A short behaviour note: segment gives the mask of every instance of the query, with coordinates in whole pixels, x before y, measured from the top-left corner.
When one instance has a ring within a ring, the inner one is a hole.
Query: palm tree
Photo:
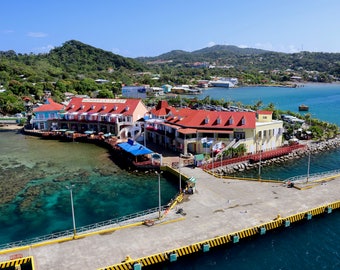
[[[241,144],[235,149],[234,150],[234,154],[235,152],[234,156],[237,157],[243,156],[246,152],[247,150],[245,144]]]

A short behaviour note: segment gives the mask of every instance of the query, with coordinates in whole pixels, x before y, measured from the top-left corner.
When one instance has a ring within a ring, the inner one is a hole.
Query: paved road
[[[174,249],[218,236],[227,234],[273,220],[279,214],[283,217],[305,211],[309,209],[340,200],[340,179],[333,180],[323,184],[319,184],[310,189],[302,190],[286,187],[281,184],[258,182],[250,182],[235,180],[215,178],[198,168],[182,168],[181,171],[188,176],[193,176],[197,179],[196,190],[194,194],[187,197],[178,207],[184,208],[185,217],[176,213],[176,208],[169,213],[164,220],[165,222],[149,227],[144,225],[115,231],[110,234],[102,234],[91,236],[81,239],[45,246],[32,248],[26,251],[20,251],[24,256],[33,255],[38,269],[95,269],[119,263],[129,254],[133,259]],[[7,260],[11,254],[0,255],[0,261]],[[175,221],[179,218],[185,218],[179,221]]]

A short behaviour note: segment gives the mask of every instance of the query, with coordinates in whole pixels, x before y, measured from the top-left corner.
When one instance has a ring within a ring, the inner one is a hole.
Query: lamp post
[[[213,169],[214,171],[214,156],[213,149],[211,150],[212,160],[212,172],[214,175]]]
[[[309,179],[310,169],[310,159],[311,153],[309,150],[308,157],[308,161],[307,172],[307,176],[306,181],[308,184]]]
[[[220,165],[221,169],[221,177],[222,179],[223,171],[223,153],[221,150],[221,161]]]
[[[156,173],[158,176],[158,203],[159,215],[159,219],[161,216],[161,194],[160,179],[160,174],[161,176],[162,172],[156,172]]]
[[[258,176],[258,180],[262,179],[261,178],[261,169],[262,155],[262,144],[261,147],[260,152],[259,163],[259,167]]]
[[[76,235],[76,227],[75,218],[74,207],[73,198],[72,187],[73,189],[74,185],[69,185],[71,186],[66,186],[66,187],[70,192],[71,205],[72,213],[73,229],[74,239]]]
[[[143,127],[144,133],[143,133],[144,147],[146,147],[146,123],[144,120]]]
[[[181,182],[181,158],[179,155],[179,161],[178,165],[179,173],[179,193],[183,192],[182,191]]]

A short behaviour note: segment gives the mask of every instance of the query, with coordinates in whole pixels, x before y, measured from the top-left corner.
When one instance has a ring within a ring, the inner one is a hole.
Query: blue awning
[[[119,143],[118,146],[128,153],[130,153],[135,156],[144,155],[153,153],[153,151],[134,141],[129,140],[129,142]]]

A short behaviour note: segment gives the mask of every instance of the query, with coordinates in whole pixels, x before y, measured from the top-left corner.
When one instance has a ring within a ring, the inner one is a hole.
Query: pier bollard
[[[284,226],[287,227],[291,226],[290,225],[290,220],[285,220],[284,222]]]
[[[208,252],[210,250],[210,246],[207,242],[207,244],[203,244],[202,248],[203,252]]]
[[[140,263],[135,263],[133,266],[133,270],[141,270],[142,266]]]
[[[264,227],[260,227],[259,229],[260,235],[264,235],[266,232],[266,228]]]
[[[312,214],[311,213],[307,213],[305,217],[307,221],[308,220],[311,220],[312,218]]]
[[[177,254],[175,253],[171,253],[169,257],[170,262],[174,262],[177,261]]]
[[[233,243],[238,243],[239,241],[239,236],[238,235],[234,235],[233,238]]]
[[[330,207],[326,207],[325,212],[328,214],[332,213],[332,208]]]

